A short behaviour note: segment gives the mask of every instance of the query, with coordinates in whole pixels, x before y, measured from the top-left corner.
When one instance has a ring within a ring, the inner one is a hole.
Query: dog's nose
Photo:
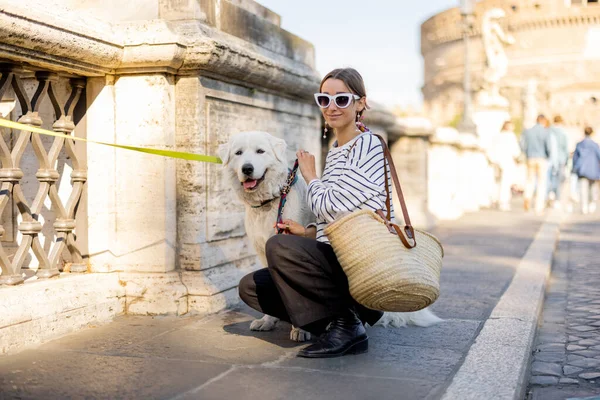
[[[254,170],[253,165],[249,164],[245,164],[242,166],[242,170],[243,174],[244,174],[248,176],[252,174]]]

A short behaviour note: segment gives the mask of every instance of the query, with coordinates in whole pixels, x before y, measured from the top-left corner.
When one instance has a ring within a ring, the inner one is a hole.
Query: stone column
[[[176,188],[175,161],[172,159],[90,144],[88,154],[89,174],[95,177],[89,181],[89,236],[92,271],[122,271],[120,279],[124,282],[127,296],[126,310],[130,313],[156,314],[170,312],[187,313],[186,292],[175,269],[176,241]],[[88,139],[144,147],[173,149],[175,142],[175,89],[173,76],[166,74],[152,74],[89,79],[87,117]]]
[[[457,130],[450,128],[438,128],[435,133],[431,138],[431,146],[428,152],[428,207],[429,211],[435,218],[445,220],[451,220],[459,218],[463,214],[463,210],[459,193],[460,173],[459,139]]]
[[[461,134],[459,137],[459,155],[458,188],[457,188],[460,207],[463,212],[474,212],[480,209],[481,193],[486,191],[482,187],[486,186],[487,182],[482,177],[481,155],[483,154],[477,143],[477,138],[470,134]]]
[[[435,219],[428,209],[429,190],[428,179],[428,171],[430,143],[430,138],[433,133],[431,125],[428,120],[423,119],[399,118],[394,127],[390,129],[390,149],[402,188],[407,207],[413,226],[424,229],[428,229],[435,223]],[[402,221],[401,206],[395,190],[394,193],[394,208],[397,221]]]

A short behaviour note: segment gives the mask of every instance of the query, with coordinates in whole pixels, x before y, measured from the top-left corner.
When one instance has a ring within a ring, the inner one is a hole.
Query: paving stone
[[[570,363],[572,361],[580,360],[585,358],[585,357],[572,354],[568,354],[567,357],[567,362]]]
[[[597,345],[590,347],[590,349],[595,350],[600,350],[600,345]]]
[[[587,346],[598,345],[600,344],[598,341],[589,339],[585,339],[578,342],[577,345],[583,346]]]
[[[600,378],[600,372],[590,372],[586,373],[583,373],[579,374],[579,378],[580,377],[587,380],[591,380],[595,379]]]
[[[585,339],[593,338],[597,338],[599,336],[599,332],[595,331],[592,331],[588,332],[581,332],[577,334]]]
[[[570,341],[568,342],[573,342],[577,341],[582,340],[582,338],[577,336],[569,335],[568,340]]]
[[[548,323],[546,322],[555,323],[563,323],[563,325],[565,321],[565,317],[563,316],[544,316],[543,321],[543,323]]]
[[[594,322],[590,324],[590,326],[599,327],[600,327],[600,321],[596,321],[598,322]]]
[[[587,326],[583,325],[580,325],[569,328],[579,332],[586,332],[591,331],[597,329],[596,327]]]
[[[600,355],[600,352],[592,350],[584,350],[580,351],[575,351],[573,354],[579,355],[590,358]]]
[[[563,371],[565,375],[569,375],[581,372],[583,369],[581,368],[568,365],[567,365],[563,367]]]
[[[335,400],[358,399],[375,399],[398,398],[399,393],[404,399],[424,399],[432,389],[431,383],[424,380],[385,379],[375,377],[363,376],[331,375],[316,371],[262,368],[245,369],[241,368],[232,371],[224,379],[220,379],[204,387],[199,391],[182,398],[187,399],[219,400],[226,399],[322,399]]]
[[[568,351],[582,350],[586,349],[586,347],[577,345],[568,345],[566,349]]]
[[[570,378],[561,378],[560,377],[559,384],[578,384],[579,382],[578,380]]]
[[[542,334],[559,334],[564,332],[565,330],[565,324],[549,323],[544,323],[543,327],[542,328]]]
[[[537,346],[537,350],[541,352],[551,352],[564,351],[565,347],[565,343],[545,343],[547,344],[542,344]]]
[[[587,368],[595,367],[600,366],[600,360],[591,358],[585,358],[577,360],[568,362],[569,365]]]
[[[558,383],[559,383],[559,378],[552,376],[545,376],[541,375],[543,376],[533,376],[531,380],[530,381],[531,384],[536,385],[554,385]]]
[[[537,340],[539,344],[565,343],[566,343],[566,335],[564,334],[551,334],[543,333],[543,332],[538,336]]]
[[[42,351],[30,350],[17,354],[15,358],[0,360],[0,386],[2,390],[0,398],[53,399],[85,398],[89,399],[110,398],[133,399],[170,398],[182,391],[186,391],[198,386],[218,376],[227,370],[230,366],[219,364],[203,363],[155,358],[109,356],[73,351]],[[68,384],[57,376],[57,364],[62,371],[59,375],[68,374],[70,379]]]
[[[559,377],[562,376],[562,369],[560,365],[555,363],[542,362],[538,361],[534,361],[532,365],[532,375],[546,375],[555,376]]]
[[[563,362],[565,359],[565,353],[563,352],[540,352],[534,355],[534,360],[536,361],[551,362]]]

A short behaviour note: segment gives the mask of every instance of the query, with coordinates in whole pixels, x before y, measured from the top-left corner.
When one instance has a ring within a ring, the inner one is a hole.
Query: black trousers
[[[362,321],[373,325],[382,317],[382,312],[369,309],[356,303],[350,295],[347,278],[340,265],[331,246],[312,239],[290,235],[275,235],[266,242],[266,250],[268,267],[249,274],[242,278],[239,285],[240,298],[253,309],[291,323],[312,333],[320,334],[330,320],[352,308],[357,312]]]

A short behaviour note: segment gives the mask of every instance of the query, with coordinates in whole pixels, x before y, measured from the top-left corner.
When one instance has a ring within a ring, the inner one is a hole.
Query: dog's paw
[[[257,319],[252,321],[250,325],[250,330],[255,331],[269,331],[274,329],[279,319],[268,315],[264,315],[261,319]]]
[[[396,327],[397,328],[406,326],[408,321],[408,313],[395,313],[385,312],[378,322],[374,326],[392,327]]]
[[[292,328],[290,332],[290,339],[293,341],[299,342],[303,342],[311,340],[311,336],[310,332],[305,331],[300,328],[299,328],[292,326]]]

